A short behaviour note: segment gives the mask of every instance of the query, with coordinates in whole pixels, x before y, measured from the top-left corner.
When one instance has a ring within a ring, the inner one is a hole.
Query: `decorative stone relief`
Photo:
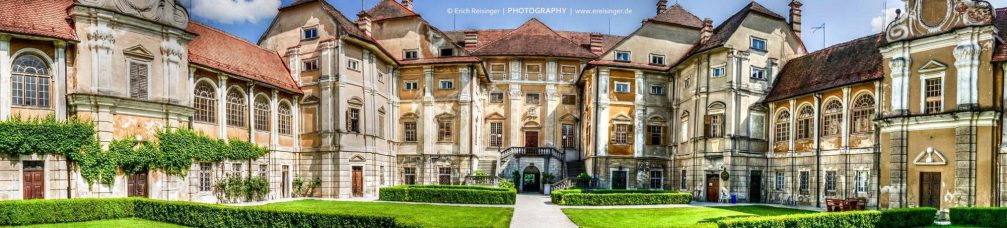
[[[927,147],[924,151],[919,153],[915,158],[913,162],[916,165],[946,165],[947,161],[943,154],[936,150],[931,147]]]
[[[187,27],[189,20],[189,16],[187,10],[175,0],[78,0],[78,3],[82,5],[110,10],[137,17],[161,23],[183,29]]]
[[[989,2],[980,0],[950,0],[942,1],[920,0],[908,0],[907,5],[907,12],[899,14],[887,27],[887,32],[886,37],[890,42],[940,33],[962,27],[980,25],[987,25],[992,23],[993,15],[993,8]],[[940,14],[942,10],[944,15]]]

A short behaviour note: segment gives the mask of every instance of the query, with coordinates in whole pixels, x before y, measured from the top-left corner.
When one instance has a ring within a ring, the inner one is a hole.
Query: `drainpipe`
[[[600,81],[600,69],[596,68],[594,80],[593,80],[595,87],[595,104],[594,109],[595,113],[593,117],[595,123],[593,127],[594,129],[598,129],[600,122],[600,117],[599,119],[600,111]],[[593,141],[594,147],[594,151],[591,157],[592,163],[592,177],[596,179],[598,171],[598,159],[599,143],[597,139],[597,134],[601,134],[599,132],[595,132]]]
[[[821,170],[821,140],[820,129],[822,124],[821,111],[822,113],[821,106],[822,108],[821,94],[815,94],[816,106],[816,121],[819,126],[815,129],[814,137],[815,135],[815,151],[814,153],[816,165],[815,173],[817,181],[816,182],[816,192],[815,196],[816,206],[820,208],[821,202],[821,184],[822,180],[817,178],[820,178]]]

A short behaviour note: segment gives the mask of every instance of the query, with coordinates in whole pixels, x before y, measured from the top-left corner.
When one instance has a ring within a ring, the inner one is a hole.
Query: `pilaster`
[[[227,118],[226,111],[227,101],[226,97],[227,91],[227,82],[228,76],[222,73],[219,73],[218,76],[217,103],[217,115],[218,139],[227,139]]]
[[[595,148],[596,152],[596,156],[607,156],[607,152],[609,141],[609,104],[610,106],[609,91],[610,73],[609,68],[605,67],[598,68],[598,78],[596,84],[597,85],[598,97],[597,110],[598,110],[596,131],[594,133],[596,140],[597,148]],[[593,162],[598,162],[597,160]]]
[[[62,41],[54,41],[55,51],[54,65],[51,72],[54,74],[54,82],[52,92],[52,105],[54,105],[55,115],[58,120],[67,120],[66,88],[66,81],[67,77],[66,72],[66,42]],[[6,59],[0,59],[0,63],[7,63]],[[0,73],[5,77],[11,74],[7,73]]]
[[[245,117],[247,121],[245,126],[248,133],[249,139],[248,141],[252,143],[256,143],[255,134],[256,133],[255,126],[255,120],[254,116],[255,110],[255,96],[254,89],[255,85],[250,81],[247,85],[246,105],[247,111]]]
[[[954,194],[957,204],[953,206],[963,207],[974,206],[976,194],[976,181],[981,178],[977,176],[976,167],[976,162],[977,158],[976,149],[977,138],[976,131],[976,127],[968,125],[963,126],[959,126],[955,128],[956,135],[955,172],[955,190]]]
[[[520,84],[508,84],[509,90],[509,98],[508,108],[509,108],[507,120],[509,121],[509,129],[505,129],[505,131],[509,132],[509,138],[504,141],[509,142],[511,147],[522,147],[523,138],[521,137],[522,129],[521,119],[523,118],[521,107],[524,106],[519,102],[522,102],[522,95],[523,95]]]
[[[437,139],[437,134],[436,115],[433,108],[434,102],[433,91],[432,91],[435,85],[433,74],[433,68],[430,66],[424,66],[423,70],[424,76],[424,95],[422,99],[423,106],[420,118],[422,119],[420,129],[423,134],[418,137],[423,142],[422,154],[428,154],[433,153],[434,144]]]
[[[908,109],[909,81],[909,68],[911,61],[907,53],[901,57],[892,58],[889,63],[891,71],[892,85],[892,94],[891,101],[893,113],[907,113]]]
[[[12,69],[10,64],[6,64],[12,62],[10,48],[10,43],[11,37],[8,35],[0,35],[0,64],[0,88],[0,94],[4,94],[0,98],[0,120],[6,120],[11,114],[11,106],[12,102],[11,97],[6,95],[12,94],[11,89],[11,81]]]
[[[270,137],[270,148],[275,150],[279,145],[279,137],[278,128],[279,130],[278,119],[279,115],[278,108],[279,102],[278,93],[278,89],[272,89],[271,93],[270,102],[270,112],[271,114],[269,119],[270,123],[269,133]]]
[[[976,34],[960,34],[962,38],[959,43],[955,48],[953,52],[955,59],[955,63],[957,75],[957,89],[956,98],[959,109],[970,109],[978,106],[977,94],[978,86],[977,82],[978,78],[979,54],[981,50],[975,39]]]
[[[557,120],[556,109],[558,105],[559,97],[556,84],[551,83],[546,85],[546,89],[545,94],[546,98],[544,104],[543,110],[545,115],[544,127],[542,129],[545,145],[550,145],[554,147],[560,147],[559,140],[556,140],[557,128]]]
[[[471,147],[471,143],[473,139],[473,135],[471,131],[472,127],[472,99],[471,92],[472,88],[471,77],[471,72],[468,66],[459,66],[460,84],[460,90],[459,101],[461,108],[459,118],[460,119],[459,132],[458,136],[459,140],[459,150],[464,154],[474,154]]]

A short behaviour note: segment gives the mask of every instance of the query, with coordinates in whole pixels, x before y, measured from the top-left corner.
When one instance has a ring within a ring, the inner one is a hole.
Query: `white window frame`
[[[507,72],[506,68],[506,64],[502,63],[491,63],[490,66],[489,71],[490,69],[490,73],[505,73]],[[494,71],[493,68],[497,67],[495,66],[500,66],[501,71]]]
[[[438,80],[438,90],[453,90],[454,88],[454,81],[450,79],[440,79],[442,80]],[[443,83],[449,83],[450,87],[444,87],[445,84]]]
[[[661,85],[651,85],[650,94],[657,95],[662,95],[666,94],[666,91],[665,86]],[[655,89],[660,90],[656,92],[655,93]]]
[[[768,51],[768,40],[766,39],[754,36],[750,36],[750,49],[753,50],[764,52]],[[755,45],[756,41],[761,41],[761,42],[763,46],[762,48],[756,48]]]
[[[613,91],[616,93],[630,93],[631,87],[630,83],[628,82],[626,82],[616,81],[614,87]],[[625,91],[620,91],[620,86],[625,86]]]
[[[403,89],[407,91],[419,90],[418,89],[418,81],[416,80],[409,80],[403,82]],[[410,86],[411,85],[413,86]]]
[[[419,50],[417,49],[404,49],[403,52],[403,59],[408,60],[420,59],[419,58]],[[411,54],[412,52],[414,56],[413,57],[409,57],[410,52]]]
[[[354,59],[347,59],[347,69],[355,71],[360,71],[360,60]]]
[[[927,113],[926,106],[926,80],[936,78],[940,78],[940,84],[941,98],[940,96],[941,104],[941,109],[935,113],[943,112],[946,108],[945,101],[946,90],[946,85],[945,72],[937,72],[935,73],[924,74],[920,76],[920,113]]]
[[[441,48],[437,51],[439,51],[439,56],[443,57],[447,57],[456,56],[456,50],[453,48]],[[451,55],[444,55],[444,50],[451,50]]]
[[[310,26],[306,27],[302,27],[301,32],[301,40],[311,40],[319,38],[318,30],[318,26]],[[312,37],[308,37],[306,33],[306,32],[310,30],[313,30],[314,32],[314,36]]]
[[[765,68],[754,66],[750,66],[751,70],[750,78],[752,79],[761,80],[767,80],[768,76],[768,70]],[[755,73],[757,72],[761,72],[761,76],[760,77],[756,77]]]
[[[726,73],[726,67],[722,66],[717,66],[719,67],[714,67],[711,70],[712,77],[717,78],[723,77]]]
[[[868,191],[870,178],[870,174],[868,170],[855,170],[854,173],[854,179],[855,185],[854,192],[859,193],[863,193]]]
[[[308,59],[302,60],[302,71],[315,71],[319,70],[319,63],[318,58],[310,58]],[[315,66],[314,67],[313,69],[308,69],[308,67],[309,63],[313,63],[311,65]]]
[[[649,56],[649,62],[650,64],[659,65],[666,65],[666,59],[665,55],[651,53]],[[659,61],[661,62],[656,62],[657,59],[661,60]]]
[[[632,60],[631,53],[630,51],[617,51],[619,50],[615,51],[614,60],[614,61],[629,62]],[[620,54],[625,54],[626,58],[624,59],[620,59]]]
[[[785,187],[785,175],[784,171],[776,171],[775,174],[775,180],[774,189],[777,191],[783,191]]]
[[[665,182],[663,174],[663,170],[650,170],[649,173],[650,175],[648,179],[648,189],[657,189],[661,190],[665,189]],[[661,174],[656,178],[660,180],[660,183],[659,188],[653,188],[653,184],[652,182],[655,178],[654,173],[656,172]]]
[[[574,76],[576,75],[577,71],[577,66],[573,65],[561,65],[560,68],[560,73],[561,79],[565,78],[569,78],[570,80],[574,80]],[[571,73],[568,73],[564,72],[564,69],[568,69],[566,68],[571,68],[573,69]]]

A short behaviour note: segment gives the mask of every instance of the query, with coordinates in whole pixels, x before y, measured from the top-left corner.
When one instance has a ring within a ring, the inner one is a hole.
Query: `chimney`
[[[790,12],[789,21],[790,19],[790,25],[795,34],[800,38],[801,32],[801,9],[802,3],[798,0],[792,0],[789,6],[791,7]]]
[[[700,43],[705,43],[713,34],[713,23],[712,19],[708,18],[705,18],[703,22],[703,26],[700,32]]]
[[[411,0],[402,0],[401,3],[403,6],[410,10],[413,10],[413,1]]]
[[[603,52],[603,38],[602,34],[598,33],[590,33],[590,51],[595,54],[600,56]]]
[[[660,14],[666,11],[667,9],[667,0],[659,0],[657,3],[657,14]]]
[[[356,23],[358,28],[362,30],[366,35],[370,36],[371,34],[371,16],[365,12],[363,11],[362,11],[357,14],[357,19]]]
[[[478,31],[472,30],[468,30],[464,31],[464,47],[467,48],[475,48],[478,43]]]

